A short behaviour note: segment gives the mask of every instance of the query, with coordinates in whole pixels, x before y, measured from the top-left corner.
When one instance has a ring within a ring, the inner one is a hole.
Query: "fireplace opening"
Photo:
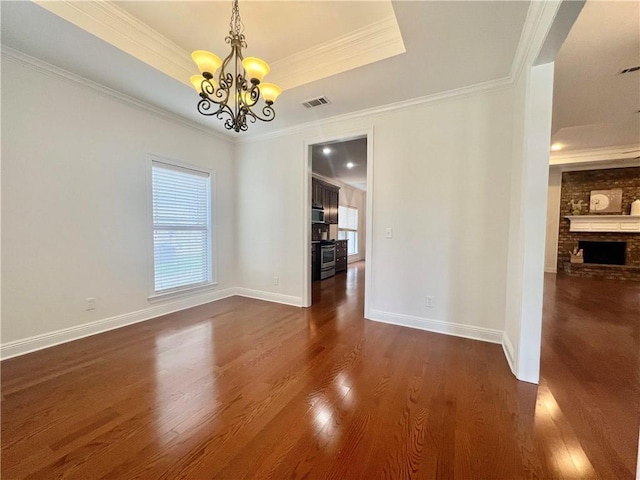
[[[625,265],[626,242],[600,241],[579,241],[579,249],[583,249],[584,263],[615,265]]]

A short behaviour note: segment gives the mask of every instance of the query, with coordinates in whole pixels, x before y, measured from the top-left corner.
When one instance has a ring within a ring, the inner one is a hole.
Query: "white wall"
[[[548,172],[553,86],[553,63],[533,67],[526,70],[517,83],[514,116],[513,166],[511,188],[511,207],[509,225],[509,255],[507,279],[507,301],[505,315],[505,339],[503,344],[512,368],[518,379],[534,383],[539,381],[543,284],[543,275],[547,203]]]
[[[557,273],[557,268],[558,239],[560,220],[560,207],[562,172],[558,170],[551,168],[549,174],[548,191],[546,235],[545,260],[545,272],[552,273]]]
[[[81,335],[89,323],[124,315],[121,323],[163,313],[163,305],[151,307],[147,299],[150,292],[151,244],[148,217],[147,153],[151,153],[216,170],[217,179],[215,206],[218,255],[218,292],[235,285],[235,174],[233,164],[233,145],[192,128],[141,109],[73,81],[3,58],[2,69],[2,202],[4,206],[2,221],[2,344],[6,344],[66,329]],[[96,297],[97,309],[85,312],[85,297]],[[28,342],[20,347],[27,350],[45,344]],[[179,306],[185,308],[190,302],[183,299]],[[49,337],[50,344],[63,339],[54,337]],[[107,322],[101,327],[117,325]]]
[[[525,115],[526,107],[527,75],[522,74],[516,84],[513,115],[513,135],[511,177],[511,191],[508,238],[507,298],[506,302],[503,347],[512,371],[516,374],[517,352],[518,340],[520,336],[520,321],[522,305],[522,276],[521,267],[524,248],[522,233],[524,222],[522,181],[524,177],[523,153],[525,134]]]
[[[238,238],[239,282],[243,287],[302,298],[303,219],[304,141],[321,136],[336,136],[373,127],[373,190],[366,193],[373,197],[372,251],[367,252],[368,268],[373,271],[370,303],[372,318],[497,341],[501,341],[504,325],[508,224],[510,185],[513,89],[508,89],[462,98],[444,100],[407,109],[325,124],[321,127],[287,135],[246,142],[238,146]],[[435,296],[435,305],[432,309],[425,306],[426,295]],[[393,227],[393,239],[384,239],[385,227]],[[272,286],[270,280],[273,275],[281,276],[280,286]],[[255,241],[250,234],[256,230],[262,233],[260,241]]]

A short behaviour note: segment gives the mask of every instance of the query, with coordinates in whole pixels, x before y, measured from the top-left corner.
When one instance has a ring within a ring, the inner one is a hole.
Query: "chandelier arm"
[[[235,50],[233,46],[232,47],[231,52],[224,60],[221,66],[219,77],[219,87],[227,91],[227,98],[229,89],[233,86],[233,77],[231,73],[226,73],[227,66],[234,56]],[[229,39],[229,37],[226,38]]]
[[[260,91],[257,85],[251,83],[251,88],[247,89],[247,81],[243,78],[244,81],[243,86],[243,90],[246,94],[242,96],[242,102],[246,108],[251,109],[255,106],[260,98]]]
[[[233,130],[240,131],[235,128],[236,119],[231,108],[227,105],[220,105],[219,109],[215,112],[209,115],[215,115],[219,120],[223,120],[225,128],[229,130]]]
[[[201,83],[201,95],[205,94],[207,98],[215,92],[215,88],[211,82],[210,79],[204,78],[202,82]]]
[[[204,79],[201,84],[201,91],[200,96],[204,101],[212,103],[219,105],[226,105],[228,102],[228,90],[222,89],[216,89],[213,85],[210,80]],[[204,109],[207,110],[211,107],[209,106]],[[200,112],[200,105],[198,109]]]
[[[275,111],[272,106],[267,104],[262,109],[262,116],[250,110],[247,112],[252,118],[251,122],[253,123],[257,120],[268,122],[274,120],[275,116]]]
[[[198,112],[203,115],[208,116],[216,116],[220,113],[224,106],[212,101],[207,97],[202,97],[200,101],[198,102],[197,107]],[[214,111],[210,111],[214,104],[219,105],[218,109]]]

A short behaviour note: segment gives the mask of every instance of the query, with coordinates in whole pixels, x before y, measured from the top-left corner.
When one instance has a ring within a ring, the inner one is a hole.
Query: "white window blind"
[[[353,207],[339,206],[338,217],[338,239],[348,239],[348,255],[356,255],[358,252],[358,209]]]
[[[154,291],[158,293],[210,283],[211,278],[210,177],[207,173],[153,161],[152,166],[154,272]]]

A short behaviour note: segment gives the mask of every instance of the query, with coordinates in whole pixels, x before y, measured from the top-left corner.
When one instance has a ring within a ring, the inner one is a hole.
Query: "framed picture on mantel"
[[[622,213],[622,189],[612,189],[610,190],[597,190],[591,191],[590,202],[590,213]]]

